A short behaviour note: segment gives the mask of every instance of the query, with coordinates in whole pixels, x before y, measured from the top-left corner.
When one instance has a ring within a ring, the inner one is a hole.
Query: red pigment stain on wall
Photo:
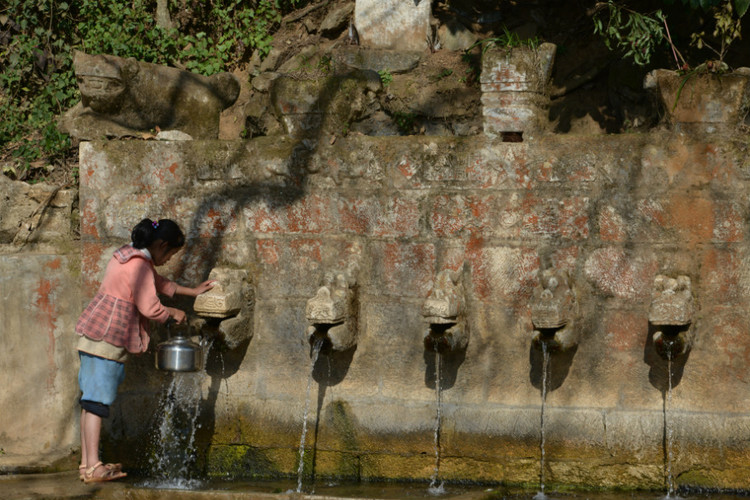
[[[36,289],[37,298],[35,304],[39,312],[39,321],[40,325],[47,333],[48,339],[47,350],[46,350],[48,366],[47,387],[48,391],[53,390],[57,369],[54,358],[55,350],[55,338],[54,334],[57,317],[56,316],[52,296],[53,291],[58,284],[57,280],[52,281],[41,278]],[[57,264],[59,267],[59,259]]]
[[[436,236],[441,237],[455,235],[464,229],[465,225],[465,221],[462,216],[463,208],[463,203],[460,198],[456,198],[446,195],[442,195],[435,198],[432,206],[431,215],[431,225]]]
[[[599,214],[598,220],[599,222],[599,230],[600,238],[605,241],[623,242],[627,237],[627,233],[624,221],[618,212],[612,207],[605,207]]]
[[[375,222],[375,226],[372,233],[377,236],[384,236],[407,237],[416,236],[418,232],[418,224],[420,215],[418,205],[412,200],[395,198],[389,203],[380,209],[384,216],[379,217]]]
[[[319,263],[322,262],[322,253],[321,249],[322,245],[320,240],[306,239],[294,240],[289,242],[289,249],[296,265],[300,268],[301,272],[308,271],[317,268]]]
[[[210,238],[219,235],[225,231],[227,227],[223,219],[223,215],[221,211],[216,209],[209,209],[204,216],[204,229],[200,235],[204,238]],[[234,218],[234,214],[230,214],[230,217]]]
[[[96,226],[96,216],[95,203],[92,201],[87,201],[81,210],[81,235],[91,236],[95,238],[100,238]]]
[[[271,240],[259,240],[257,243],[257,252],[260,259],[264,264],[275,266],[280,261],[278,244]]]
[[[648,319],[641,314],[625,311],[610,311],[606,313],[605,326],[607,345],[615,351],[622,352],[632,352],[637,353],[642,350],[642,343],[648,329]]]
[[[86,297],[92,298],[95,294],[98,288],[100,283],[98,279],[99,267],[99,262],[104,252],[105,247],[98,243],[82,243],[82,291]]]
[[[485,243],[483,238],[472,236],[467,242],[465,254],[466,254],[466,260],[471,264],[473,287],[479,299],[486,299],[490,294],[490,288],[489,277],[485,263],[483,248]]]
[[[261,205],[249,212],[248,219],[248,223],[253,231],[261,233],[271,233],[283,231],[284,227],[282,219],[279,216],[277,212],[264,205]]]
[[[401,174],[408,179],[415,175],[416,169],[412,166],[408,160],[404,159],[398,165],[398,169]]]
[[[373,224],[373,220],[377,218],[378,211],[374,204],[371,200],[352,199],[348,200],[340,200],[338,210],[342,230],[346,232],[352,232],[356,234],[367,234]]]
[[[333,216],[332,218],[330,202],[322,196],[312,195],[298,201],[298,202],[288,208],[287,217],[289,224],[289,231],[293,232],[320,233],[334,227]]]
[[[713,203],[709,200],[697,198],[696,196],[687,194],[688,195],[673,198],[668,205],[668,209],[673,223],[691,244],[703,243],[708,241],[713,237],[714,222]]]

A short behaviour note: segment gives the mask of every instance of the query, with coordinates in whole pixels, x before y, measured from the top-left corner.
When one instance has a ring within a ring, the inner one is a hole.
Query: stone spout
[[[307,301],[305,311],[306,318],[309,326],[306,331],[306,337],[311,344],[319,337],[323,337],[334,351],[346,350],[356,345],[357,315],[356,292],[356,281],[344,273],[326,275],[323,285],[319,288],[314,296]]]
[[[687,353],[691,348],[693,341],[692,319],[695,311],[690,277],[682,275],[674,278],[663,275],[656,275],[654,285],[649,313],[649,323],[655,331],[652,336],[655,349],[660,356],[665,359],[673,359]]]
[[[208,278],[215,281],[214,288],[196,297],[193,308],[196,314],[205,320],[206,328],[213,327],[229,348],[234,348],[243,342],[251,338],[253,334],[252,324],[254,300],[254,292],[249,280],[249,276],[246,270],[223,268],[213,268]]]
[[[533,328],[532,345],[539,349],[546,347],[548,351],[565,351],[577,345],[577,333],[575,325],[578,314],[578,305],[574,288],[566,274],[547,269],[539,273],[540,284],[534,289],[530,305]]]
[[[434,286],[424,303],[422,309],[423,320],[429,324],[424,336],[424,345],[426,350],[442,352],[466,349],[469,337],[464,318],[464,307],[465,301],[463,289],[459,273],[451,270],[444,270],[437,274]]]

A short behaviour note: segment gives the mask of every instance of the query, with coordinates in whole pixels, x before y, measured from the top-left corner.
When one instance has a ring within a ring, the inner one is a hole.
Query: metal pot
[[[172,336],[170,331],[171,327],[171,323],[167,323],[167,331],[169,336],[168,340],[161,343],[156,347],[155,367],[160,370],[179,372],[188,372],[199,371],[203,369],[204,359],[204,352],[202,344],[194,342],[190,339],[189,330],[187,335],[181,331]]]

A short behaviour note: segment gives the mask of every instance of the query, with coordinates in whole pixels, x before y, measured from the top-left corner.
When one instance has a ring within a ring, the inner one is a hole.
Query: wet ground
[[[77,471],[51,474],[0,475],[0,500],[228,500],[337,499],[383,499],[504,500],[745,500],[750,496],[749,492],[718,493],[714,492],[681,492],[679,496],[668,497],[662,492],[655,491],[623,492],[549,492],[545,496],[536,491],[474,485],[445,485],[442,491],[432,490],[424,483],[399,484],[389,483],[338,484],[328,483],[316,485],[314,491],[300,494],[295,492],[296,481],[264,482],[200,482],[173,484],[160,484],[139,478],[129,478],[120,481],[85,485],[77,479]]]

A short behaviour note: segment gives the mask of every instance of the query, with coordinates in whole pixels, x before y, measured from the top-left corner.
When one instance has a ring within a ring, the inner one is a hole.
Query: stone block
[[[419,51],[425,50],[432,37],[432,30],[430,24],[430,17],[431,11],[429,2],[405,2],[398,0],[357,0],[355,6],[354,23],[358,31],[360,43],[363,47]]]
[[[596,250],[587,258],[584,269],[587,279],[599,289],[602,293],[630,300],[639,299],[644,299],[650,296],[651,285],[657,268],[656,256],[650,253],[639,255],[628,254],[624,250],[614,247],[609,247]]]
[[[427,295],[435,270],[435,246],[430,243],[413,243],[397,241],[386,241],[373,245],[371,258],[373,259],[372,282],[367,285],[387,294],[407,297],[423,297]]]
[[[539,266],[537,252],[528,248],[514,248],[502,246],[495,246],[478,241],[469,247],[467,254],[467,260],[471,265],[471,274],[473,290],[481,300],[494,301],[505,301],[513,303],[527,300],[536,281],[535,277]]]
[[[79,256],[61,254],[37,255],[26,253],[0,256],[0,287],[7,292],[0,304],[0,315],[3,319],[2,334],[4,347],[0,353],[0,364],[4,389],[0,394],[0,404],[7,410],[0,413],[0,426],[3,438],[0,468],[7,466],[37,470],[69,456],[78,443],[77,400],[79,393],[76,377],[78,369],[78,357],[75,349],[77,338],[73,332],[78,315],[82,309],[77,270]]]

